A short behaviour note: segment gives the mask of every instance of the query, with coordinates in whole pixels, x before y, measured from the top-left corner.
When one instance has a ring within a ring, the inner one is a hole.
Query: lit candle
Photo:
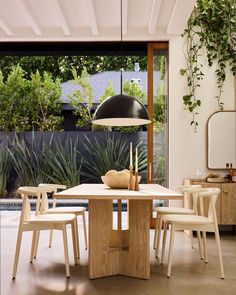
[[[136,153],[135,166],[135,172],[138,172],[138,149],[136,146]]]
[[[130,142],[130,167],[132,167],[132,160],[133,162],[132,157],[132,142]]]

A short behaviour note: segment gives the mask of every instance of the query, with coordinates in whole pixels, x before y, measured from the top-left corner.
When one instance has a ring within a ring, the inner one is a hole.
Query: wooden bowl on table
[[[111,170],[108,171],[105,176],[101,176],[101,178],[104,184],[109,187],[113,189],[127,189],[128,187],[129,182],[130,174],[129,170],[126,169],[121,171]],[[139,181],[140,183],[141,176],[139,176]]]

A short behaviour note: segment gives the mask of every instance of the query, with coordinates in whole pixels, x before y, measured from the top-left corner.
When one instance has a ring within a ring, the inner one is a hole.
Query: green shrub
[[[13,67],[6,80],[4,81],[2,73],[0,70],[0,130],[7,131],[52,130],[60,130],[62,121],[61,112],[61,87],[60,80],[58,79],[53,80],[50,74],[44,72],[42,77],[37,70],[36,74],[31,74],[31,78],[28,80],[25,79],[25,74],[20,65]]]
[[[27,94],[28,106],[28,116],[30,119],[31,125],[33,130],[37,130],[41,131],[48,130],[52,131],[61,129],[61,124],[63,120],[61,116],[61,110],[62,106],[61,97],[61,84],[60,79],[56,78],[57,79],[53,80],[50,74],[45,71],[41,77],[38,71],[34,74],[31,74],[31,80],[27,81],[28,83],[28,90]]]
[[[6,188],[8,181],[10,173],[11,168],[12,166],[10,154],[8,150],[9,149],[5,149],[1,148],[0,151],[0,197],[4,196],[6,193]]]

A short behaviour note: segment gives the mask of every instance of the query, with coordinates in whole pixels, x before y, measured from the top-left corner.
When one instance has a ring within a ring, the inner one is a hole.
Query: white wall
[[[206,65],[203,70],[205,74],[204,78],[198,91],[198,96],[202,101],[202,105],[199,110],[199,114],[197,118],[199,125],[197,133],[194,133],[192,127],[190,127],[191,115],[190,113],[184,110],[182,99],[183,95],[186,94],[186,78],[179,75],[180,68],[186,68],[186,62],[183,53],[183,37],[174,37],[170,40],[169,49],[169,174],[170,188],[175,190],[178,185],[182,183],[184,178],[195,177],[198,168],[206,174],[208,173],[206,159],[206,139],[207,135],[206,130],[207,120],[212,113],[218,110],[216,99],[214,98],[217,94],[217,90],[216,79],[214,69],[210,68]],[[229,74],[224,87],[224,92],[222,96],[224,103],[224,109],[235,109],[236,105],[235,88],[235,83],[232,74]],[[171,204],[172,205],[176,204],[176,202]]]

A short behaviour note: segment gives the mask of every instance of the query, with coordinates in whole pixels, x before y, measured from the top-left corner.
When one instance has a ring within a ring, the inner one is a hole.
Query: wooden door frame
[[[147,86],[148,91],[147,98],[147,108],[151,118],[151,122],[152,123],[148,124],[147,131],[147,183],[153,183],[153,129],[153,78],[153,74],[154,54],[153,54],[155,49],[167,49],[168,51],[169,46],[169,42],[154,42],[156,43],[151,42],[153,43],[148,43],[147,56],[147,76],[148,74],[147,81],[148,85]],[[150,226],[152,228],[154,228],[155,220],[152,216],[152,214],[151,213]],[[153,203],[151,200],[150,205],[150,212],[154,211],[153,210]],[[167,135],[169,133],[168,129],[167,131]],[[168,159],[167,162],[168,164]],[[167,175],[168,177],[168,172]]]

